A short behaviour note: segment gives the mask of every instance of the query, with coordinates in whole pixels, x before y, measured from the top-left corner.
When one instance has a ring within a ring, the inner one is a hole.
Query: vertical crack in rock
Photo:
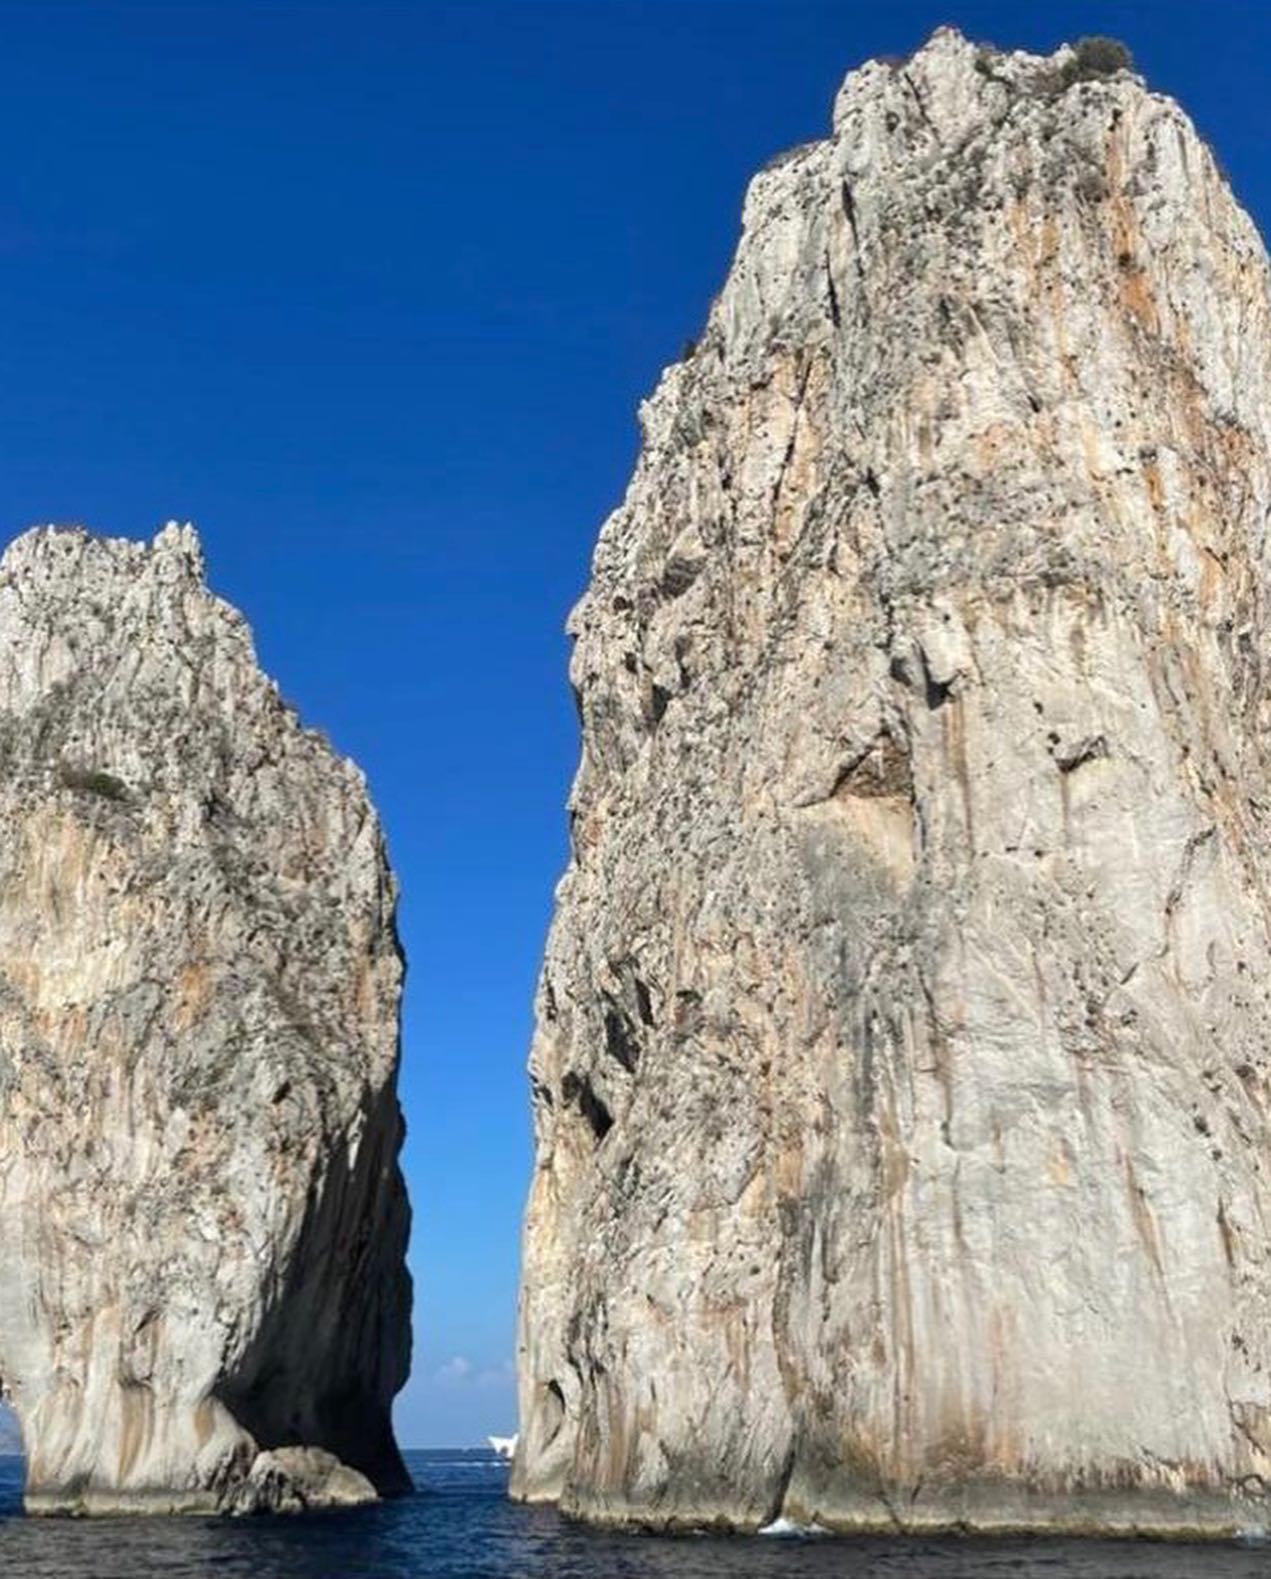
[[[149,545],[48,528],[26,533],[0,559],[0,1375],[23,1426],[30,1510],[86,1512],[292,1508],[362,1501],[409,1486],[390,1426],[390,1406],[408,1371],[410,1287],[404,1259],[409,1212],[397,1158],[403,1129],[395,1093],[402,961],[394,925],[396,890],[361,772],[299,721],[258,667],[245,621],[207,589],[194,529],[171,525]]]
[[[1144,87],[1106,43],[1040,57],[982,49],[944,29],[901,68],[874,61],[847,78],[828,138],[773,161],[749,187],[735,263],[692,355],[669,369],[642,410],[643,452],[625,500],[600,532],[589,590],[569,622],[584,749],[570,804],[573,839],[547,952],[533,1052],[537,1163],[526,1217],[519,1357],[522,1427],[513,1491],[598,1520],[753,1527],[775,1515],[842,1528],[951,1527],[1223,1532],[1271,1522],[1271,1271],[1265,1246],[1271,984],[1265,519],[1271,509],[1271,299],[1264,247],[1180,108]]]

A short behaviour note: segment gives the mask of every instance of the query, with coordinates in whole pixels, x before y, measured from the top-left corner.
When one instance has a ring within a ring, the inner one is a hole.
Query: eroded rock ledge
[[[49,528],[26,533],[0,559],[0,1383],[22,1421],[28,1464],[27,1508],[36,1512],[203,1511],[344,1504],[407,1488],[388,1413],[408,1369],[410,1285],[403,1261],[409,1214],[397,1160],[402,1128],[395,1092],[402,962],[394,927],[395,886],[361,772],[300,723],[258,667],[244,619],[207,590],[194,529],[171,525],[150,545]]]
[[[1108,56],[999,54],[943,29],[907,63],[869,63],[846,80],[829,137],[780,157],[751,183],[735,263],[694,352],[667,372],[642,413],[644,451],[626,499],[600,534],[590,588],[571,621],[584,753],[570,804],[574,845],[546,955],[532,1063],[538,1155],[525,1231],[516,1492],[600,1521],[758,1526],[778,1515],[827,1526],[1219,1533],[1271,1522],[1271,1266],[1268,1256],[1269,858],[1267,524],[1271,504],[1268,267],[1261,241],[1183,112]]]

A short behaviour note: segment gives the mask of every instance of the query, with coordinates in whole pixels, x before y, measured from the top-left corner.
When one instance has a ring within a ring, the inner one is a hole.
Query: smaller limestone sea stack
[[[245,620],[208,590],[195,530],[171,524],[150,545],[49,528],[26,533],[0,559],[0,1386],[21,1421],[27,1459],[27,1508],[37,1512],[248,1510],[352,1503],[408,1488],[389,1417],[409,1361],[408,1206],[397,1160],[403,1130],[395,1092],[402,960],[394,927],[395,886],[361,772],[300,723],[258,667]]]
[[[945,29],[905,63],[869,62],[843,85],[829,136],[775,159],[750,185],[734,266],[692,354],[668,371],[642,412],[644,450],[626,499],[602,529],[589,590],[571,619],[584,751],[571,800],[572,846],[543,969],[532,1063],[538,1157],[525,1227],[516,1493],[598,1520],[754,1528],[778,1517],[848,1529],[975,1528],[1221,1534],[1271,1523],[1271,609],[1271,291],[1263,243],[1182,110],[1144,85],[1107,41],[1042,57],[987,49]]]

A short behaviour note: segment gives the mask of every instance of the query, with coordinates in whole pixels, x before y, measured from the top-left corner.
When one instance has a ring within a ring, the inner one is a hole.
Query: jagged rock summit
[[[644,451],[625,501],[602,529],[589,590],[572,617],[584,750],[571,802],[573,852],[546,953],[532,1062],[538,1155],[525,1231],[516,1492],[595,1519],[758,1526],[777,1516],[839,1528],[1012,1528],[1215,1533],[1271,1523],[1271,1204],[1267,524],[1271,501],[1271,347],[1267,260],[1259,237],[1180,108],[1146,88],[1105,45],[1037,57],[980,48],[946,29],[904,64],[869,63],[846,80],[829,137],[776,159],[750,186],[736,261],[694,353],[668,371],[643,411]]]
[[[402,1129],[395,1091],[402,964],[394,927],[395,886],[361,772],[300,723],[258,667],[245,620],[208,591],[195,530],[170,524],[150,545],[49,528],[26,533],[0,559],[0,1388],[23,1423],[29,1509],[42,1512],[241,1510],[363,1501],[407,1486],[388,1412],[408,1368],[410,1287],[403,1260],[409,1213],[397,1162]]]

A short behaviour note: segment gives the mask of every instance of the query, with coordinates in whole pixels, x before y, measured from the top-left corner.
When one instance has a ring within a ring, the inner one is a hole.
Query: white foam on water
[[[780,1538],[808,1538],[828,1533],[823,1527],[815,1523],[807,1525],[800,1524],[783,1516],[779,1516],[769,1524],[759,1529],[758,1535]]]

